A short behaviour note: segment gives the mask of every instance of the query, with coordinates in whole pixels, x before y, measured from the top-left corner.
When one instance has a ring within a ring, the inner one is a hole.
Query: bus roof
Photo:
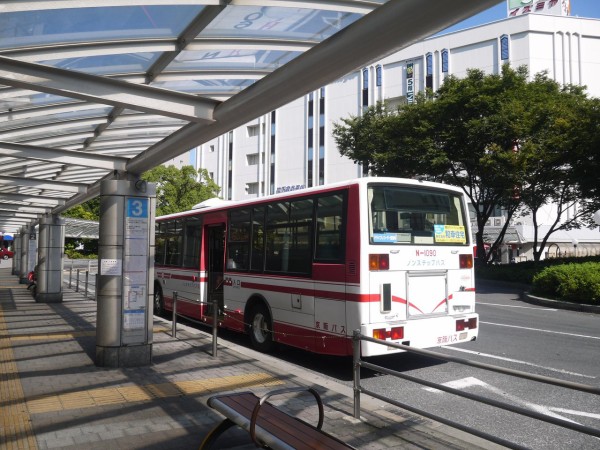
[[[193,206],[191,210],[184,211],[158,217],[155,219],[160,220],[197,214],[201,212],[210,212],[237,206],[243,206],[273,201],[284,198],[290,198],[323,192],[333,191],[338,189],[356,185],[361,186],[365,186],[370,183],[382,183],[399,184],[436,188],[441,188],[455,192],[462,193],[462,189],[456,186],[440,183],[414,179],[390,177],[363,177],[330,184],[297,190],[261,197],[244,200],[235,201],[216,198],[211,198]]]

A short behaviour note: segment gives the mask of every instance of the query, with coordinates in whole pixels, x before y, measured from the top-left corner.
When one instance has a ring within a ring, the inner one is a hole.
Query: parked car
[[[9,250],[4,248],[0,248],[0,258],[6,260],[13,257],[14,255],[14,253],[13,252]]]

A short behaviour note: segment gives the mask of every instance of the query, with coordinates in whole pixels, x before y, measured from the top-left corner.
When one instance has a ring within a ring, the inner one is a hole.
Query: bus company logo
[[[454,335],[442,336],[437,337],[437,344],[439,345],[452,343],[457,342],[459,341],[458,337],[455,333]]]
[[[345,325],[332,324],[328,322],[315,321],[315,328],[318,330],[322,330],[327,331],[338,334],[346,334],[346,329]]]
[[[226,277],[225,279],[224,277],[224,286],[233,287],[234,289],[238,289],[241,288],[241,280],[237,279],[234,279],[230,277]]]

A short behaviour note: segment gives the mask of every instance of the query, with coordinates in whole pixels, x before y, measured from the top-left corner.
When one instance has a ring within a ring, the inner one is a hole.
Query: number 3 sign
[[[127,207],[126,209],[128,218],[148,218],[148,203],[147,199],[137,198],[127,198]]]

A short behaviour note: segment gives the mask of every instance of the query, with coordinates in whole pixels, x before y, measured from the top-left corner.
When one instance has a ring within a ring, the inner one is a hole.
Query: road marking
[[[567,414],[592,418],[600,420],[600,414],[590,413],[579,411],[561,408],[557,408],[551,407],[550,409],[553,411],[557,412],[561,412]]]
[[[600,418],[599,414],[585,412],[552,407],[538,404],[526,401],[520,397],[509,394],[502,389],[497,388],[474,377],[469,377],[441,384],[444,386],[459,389],[464,389],[468,387],[475,386],[482,387],[503,398],[516,405],[520,405],[542,414],[555,418],[561,419],[568,422],[580,424],[580,423],[556,413],[561,413],[593,418]],[[426,387],[424,390],[435,393],[445,393],[442,391],[434,388]]]
[[[489,322],[485,322],[481,321],[480,323],[504,327],[514,328],[526,330],[543,332],[547,333],[563,335],[575,337],[579,337],[591,339],[600,340],[600,337],[586,335],[582,335],[570,333],[548,330],[526,327],[518,326],[505,324],[501,324]]]
[[[485,305],[496,306],[512,308],[517,308],[530,309],[548,311],[556,312],[558,309],[545,308],[541,307],[534,307],[524,306],[510,305],[498,304],[482,302],[477,301],[475,305]]]
[[[543,369],[564,374],[582,377],[586,378],[595,379],[596,377],[568,371],[562,369],[558,369],[550,367],[542,366],[525,361],[518,360],[499,356],[488,354],[470,350],[450,346],[446,346],[445,349],[468,353],[509,362],[521,364]]]

